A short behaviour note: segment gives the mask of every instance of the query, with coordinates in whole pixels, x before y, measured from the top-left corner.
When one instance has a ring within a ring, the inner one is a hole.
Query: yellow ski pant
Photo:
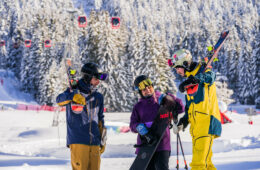
[[[71,156],[71,161],[72,169],[75,170],[99,170],[100,168],[100,164],[101,160],[100,155],[100,146],[96,146],[80,144],[72,144],[68,146],[70,146]]]
[[[213,154],[212,151],[212,147],[214,136],[210,135],[206,135],[208,136],[193,137],[192,141],[193,145],[192,152],[192,161],[190,164],[191,170],[216,170],[216,169],[211,160]]]

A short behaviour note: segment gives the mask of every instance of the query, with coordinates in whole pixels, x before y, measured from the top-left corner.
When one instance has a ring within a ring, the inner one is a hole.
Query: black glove
[[[171,118],[171,119],[176,120],[177,120],[178,116],[178,113],[176,111],[176,106],[177,108],[176,104],[177,106],[176,102],[172,96],[163,94],[159,97],[159,104],[166,108],[167,111],[172,113]]]
[[[141,138],[142,144],[148,145],[152,145],[151,146],[157,143],[157,139],[156,136],[151,133],[148,132],[146,135],[142,135]]]
[[[192,76],[187,77],[189,78],[183,82],[179,85],[179,91],[182,93],[186,92],[185,91],[185,86],[192,84],[197,84],[201,81],[195,78],[195,77],[191,75]]]
[[[189,124],[188,119],[187,117],[183,116],[179,121],[177,125],[179,127],[183,126],[182,129],[184,130],[188,125]]]
[[[165,107],[168,111],[173,111],[171,110],[175,109],[176,105],[176,103],[174,99],[169,95],[163,95],[165,96],[161,95],[159,99],[159,101],[161,97],[163,96],[163,97],[159,103],[161,105]]]
[[[73,89],[77,89],[78,87],[78,81],[74,79],[72,79],[71,81],[70,79],[71,88]]]

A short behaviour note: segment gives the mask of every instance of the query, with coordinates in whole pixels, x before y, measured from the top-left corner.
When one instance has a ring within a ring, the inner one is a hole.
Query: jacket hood
[[[201,63],[197,64],[195,68],[191,71],[185,71],[185,77],[188,77],[192,75],[193,76],[194,76],[199,72],[201,67],[202,67]]]
[[[80,79],[78,82],[78,87],[80,91],[86,94],[89,94],[91,91],[91,85],[86,83],[85,82],[83,79]]]

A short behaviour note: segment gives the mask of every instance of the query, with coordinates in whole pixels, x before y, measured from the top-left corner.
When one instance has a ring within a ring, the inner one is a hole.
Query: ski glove
[[[141,136],[141,139],[142,143],[150,145],[152,145],[156,144],[157,140],[156,136],[155,136],[148,132],[146,135]]]
[[[136,129],[138,133],[142,136],[147,134],[148,132],[148,130],[145,124],[141,123],[137,125]]]
[[[106,144],[104,145],[100,145],[100,153],[102,154],[105,150]]]
[[[86,105],[86,101],[85,97],[78,93],[76,94],[74,94],[72,101],[78,104],[82,105]]]
[[[73,79],[71,81],[70,79],[71,88],[73,89],[77,89],[78,87],[78,81]]]
[[[161,94],[158,100],[159,105],[163,105],[165,97],[166,97],[166,94]]]
[[[99,121],[98,125],[101,137],[100,152],[101,154],[105,151],[107,138],[107,128],[103,126],[103,125],[102,121]]]
[[[188,119],[186,116],[183,116],[179,121],[177,125],[177,126],[179,130],[183,130],[183,132],[188,125],[189,124]]]
[[[195,78],[195,77],[191,75],[192,76],[187,77],[189,78],[183,82],[179,85],[179,91],[182,93],[186,92],[185,91],[185,86],[193,84],[197,84],[200,83],[200,80]]]
[[[176,106],[177,108],[176,104],[177,106],[176,102],[172,96],[164,94],[161,94],[158,100],[159,104],[163,106],[167,109],[167,111],[172,113],[171,115],[171,119],[174,118],[172,119],[177,120],[178,116],[178,113],[176,113]]]

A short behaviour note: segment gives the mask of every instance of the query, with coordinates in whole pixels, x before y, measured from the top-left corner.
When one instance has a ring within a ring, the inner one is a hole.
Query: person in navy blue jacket
[[[70,149],[71,153],[71,163],[73,170],[100,170],[100,161],[101,163],[100,155],[104,152],[105,146],[102,142],[102,132],[104,128],[104,116],[103,112],[104,108],[103,100],[103,95],[98,92],[96,88],[100,82],[100,80],[104,80],[107,78],[107,74],[100,72],[98,65],[94,63],[89,62],[84,65],[81,70],[82,77],[74,87],[73,85],[73,91],[69,88],[64,92],[58,95],[56,101],[59,106],[66,106],[67,135],[67,145]],[[80,107],[74,107],[80,105],[81,109],[79,110]]]

